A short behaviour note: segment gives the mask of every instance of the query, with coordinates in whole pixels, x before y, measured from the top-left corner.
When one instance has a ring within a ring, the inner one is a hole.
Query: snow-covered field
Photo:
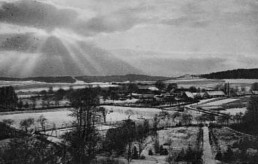
[[[229,113],[231,115],[236,115],[236,114],[241,112],[242,113],[244,114],[247,110],[247,108],[245,107],[241,108],[234,108],[228,109],[224,111],[224,110],[219,112],[224,113]]]
[[[69,90],[71,86],[74,89],[81,89],[89,86],[94,87],[98,87],[98,86],[102,88],[112,87],[116,87],[119,85],[114,85],[110,83],[98,82],[86,83],[82,81],[77,80],[75,83],[51,83],[39,82],[31,80],[27,81],[1,81],[0,79],[0,87],[7,86],[12,86],[14,87],[16,92],[39,92],[43,90],[47,90],[50,88],[48,87],[53,87],[53,90],[56,91],[61,88],[65,90]]]
[[[200,105],[205,104],[209,102],[215,101],[217,98],[211,98],[209,99],[204,99],[199,101],[198,103],[192,105]]]
[[[132,98],[134,99],[119,100],[113,100],[115,101],[111,100],[105,100],[105,102],[102,98],[100,102],[103,103],[110,103],[119,104],[130,103],[134,103],[138,101],[140,99],[136,99]]]
[[[211,89],[215,87],[216,85],[224,83],[224,80],[214,79],[195,78],[191,79],[191,78],[188,79],[175,79],[164,81],[167,83],[177,83],[179,88],[180,87],[189,88],[189,87],[194,86],[200,88]]]
[[[202,106],[217,106],[232,102],[237,101],[239,100],[237,99],[227,98],[229,99],[226,99],[215,101],[210,102],[206,103],[202,103]]]
[[[254,84],[252,83],[258,82],[258,79],[225,79],[224,78],[225,82],[230,83],[240,83],[238,84],[242,83],[249,84]]]
[[[120,121],[126,119],[130,116],[130,120],[131,119],[135,120],[144,118],[148,119],[153,117],[160,112],[161,112],[161,109],[151,108],[138,108],[128,107],[110,106],[103,106],[108,112],[107,117],[107,121],[109,122]]]
[[[67,83],[61,84],[52,84],[52,85],[48,83],[47,86],[42,85],[29,87],[25,87],[25,88],[17,86],[15,90],[17,92],[39,92],[44,90],[48,91],[50,86],[54,87],[53,88],[53,91],[56,91],[60,89],[61,88],[65,90],[69,90],[71,86],[74,89],[83,89],[83,88],[91,86],[92,87],[99,87],[103,88],[112,87],[117,87],[117,85],[113,85],[108,83],[93,83],[77,84],[65,84]]]
[[[32,112],[14,114],[0,115],[0,121],[4,120],[5,119],[10,119],[14,120],[14,122],[13,126],[17,128],[21,127],[19,125],[19,124],[21,120],[29,118],[34,118],[35,122],[42,114],[46,119],[47,117],[47,125],[50,129],[55,123],[56,127],[62,127],[66,125],[64,124],[68,124],[72,122],[73,120],[73,118],[68,115],[71,114],[71,111],[65,108],[63,109],[56,110],[46,111],[48,110],[44,111],[31,113]],[[36,121],[35,124],[35,125],[39,127],[39,125]]]
[[[45,83],[33,81],[1,81],[0,79],[0,86],[21,86],[32,85],[39,84],[43,84]]]
[[[35,122],[39,117],[41,115],[43,115],[46,119],[47,117],[47,126],[48,128],[52,128],[54,123],[58,129],[58,127],[64,127],[71,124],[72,121],[74,120],[73,117],[69,116],[71,113],[70,109],[64,108],[65,109],[53,110],[48,110],[37,112],[32,112],[14,113],[10,112],[5,114],[0,115],[0,121],[4,120],[5,119],[10,119],[14,120],[14,122],[13,126],[17,128],[19,128],[19,124],[21,120],[29,118],[34,118]],[[120,121],[126,119],[130,116],[130,119],[136,120],[146,118],[146,119],[154,117],[156,113],[157,114],[161,111],[160,109],[148,108],[134,108],[128,107],[108,106],[103,106],[108,112],[108,113],[106,117],[107,122],[113,122]],[[35,125],[39,127],[39,123],[35,123]]]

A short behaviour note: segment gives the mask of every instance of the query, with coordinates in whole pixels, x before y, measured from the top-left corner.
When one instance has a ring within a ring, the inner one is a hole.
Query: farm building
[[[206,91],[204,94],[204,98],[209,98],[224,97],[225,95],[226,94],[222,91]]]
[[[153,99],[154,98],[154,94],[150,93],[146,93],[142,94],[132,93],[132,97],[139,99]]]
[[[191,99],[192,101],[194,99],[194,95],[190,92],[187,91],[183,93],[183,98],[187,100]]]
[[[203,98],[205,93],[203,92],[196,92],[192,93],[194,96],[194,98],[201,99]]]
[[[237,93],[236,91],[236,96],[240,96],[249,95],[256,94],[252,91],[238,91]],[[257,93],[258,95],[258,92]]]
[[[141,97],[143,99],[153,99],[154,98],[154,94],[142,94]]]
[[[141,93],[148,93],[155,92],[159,92],[159,89],[154,86],[144,85],[138,85],[138,91],[136,92]]]
[[[252,93],[252,94],[257,95],[258,95],[258,91],[257,90],[253,90]]]

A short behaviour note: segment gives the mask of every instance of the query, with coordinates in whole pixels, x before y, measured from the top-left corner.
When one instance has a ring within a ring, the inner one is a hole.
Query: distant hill
[[[138,81],[155,81],[169,79],[168,77],[158,76],[139,75],[136,74],[130,74],[126,75],[121,75],[103,76],[81,76],[75,77],[76,79],[81,80],[85,82],[118,82],[131,81],[129,82]]]
[[[241,69],[231,70],[219,72],[215,72],[213,73],[200,75],[200,77],[211,79],[258,79],[258,68],[254,68],[256,69]]]
[[[72,77],[68,76],[62,76],[58,77],[34,77],[22,78],[18,78],[4,77],[0,77],[0,80],[7,81],[30,81],[30,80],[39,82],[54,83],[73,83],[77,80]]]
[[[187,75],[180,76],[173,79],[179,79],[177,80],[182,79],[187,79],[185,80],[190,79],[196,79],[200,77],[195,75],[185,74]]]
[[[76,79],[79,80],[83,81],[87,83],[94,82],[115,82],[134,81],[155,81],[168,79],[168,77],[158,76],[139,75],[133,74],[130,74],[126,75],[121,75],[103,76],[78,76],[74,78],[70,76],[51,77],[36,77],[20,78],[2,77],[0,77],[0,80],[7,81],[28,81],[30,80],[39,82],[54,83],[72,83],[76,82]]]

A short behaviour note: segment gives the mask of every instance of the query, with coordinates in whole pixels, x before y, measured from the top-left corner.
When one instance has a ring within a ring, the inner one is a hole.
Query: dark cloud
[[[76,33],[82,34],[87,36],[92,35],[103,32],[111,32],[127,30],[131,28],[140,21],[139,20],[134,12],[133,13],[134,9],[130,9],[132,8],[116,11],[115,13],[111,13],[107,15],[98,15],[90,19],[84,19],[83,15],[75,10],[71,9],[64,9],[58,8],[54,5],[36,1],[20,0],[22,1],[10,2],[11,3],[5,2],[3,3],[0,9],[0,21],[21,26],[26,26],[38,28],[43,29],[47,31],[51,31],[56,28],[65,28],[70,29]]]
[[[1,34],[0,37],[2,38],[0,42],[0,51],[14,51],[31,53],[37,52],[36,51],[40,43],[41,41],[42,43],[42,38],[38,37],[32,33],[24,33],[22,34]]]
[[[57,27],[67,27],[77,18],[77,14],[74,10],[66,9],[59,9],[52,5],[35,1],[21,0],[23,1],[18,1],[11,3],[4,2],[1,7],[0,10],[0,21],[3,22],[19,25],[24,26],[28,26],[45,29],[48,30],[52,30]]]

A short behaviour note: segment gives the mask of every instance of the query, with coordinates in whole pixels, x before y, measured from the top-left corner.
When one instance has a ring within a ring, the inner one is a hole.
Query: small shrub
[[[157,153],[155,154],[160,153],[159,148],[160,150],[159,143],[158,139],[156,139],[154,145],[155,153]]]
[[[136,146],[135,148],[134,146],[133,151],[132,159],[138,159],[139,157],[138,152]]]
[[[233,152],[231,148],[229,147],[226,152],[225,152],[223,157],[224,161],[231,161],[233,157]]]
[[[141,155],[139,159],[145,159],[146,157],[142,155]]]
[[[222,155],[221,151],[218,151],[218,152],[215,157],[215,159],[221,161],[222,159]]]
[[[154,154],[153,153],[151,149],[150,149],[148,153],[150,156]]]
[[[165,150],[161,144],[160,149],[160,155],[168,155],[168,151],[165,147]]]

